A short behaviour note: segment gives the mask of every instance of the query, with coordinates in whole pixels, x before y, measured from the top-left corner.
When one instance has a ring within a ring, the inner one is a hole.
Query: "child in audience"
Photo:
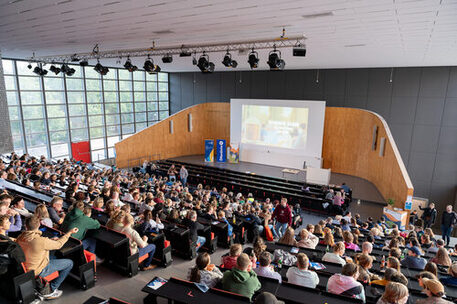
[[[323,240],[319,241],[319,245],[320,244],[326,245],[331,247],[335,244],[334,239],[332,232],[332,231],[329,227],[325,227],[323,231],[324,231],[324,235]]]
[[[408,300],[409,295],[408,288],[404,285],[400,283],[392,282],[391,282],[387,284],[385,291],[381,297],[377,302],[377,304],[393,304],[391,303],[400,304],[406,304]]]
[[[52,228],[53,226],[52,220],[50,219],[49,214],[45,205],[43,204],[41,204],[37,206],[35,210],[34,217],[35,217],[40,221],[41,225],[47,226]]]
[[[319,283],[319,278],[316,272],[308,270],[309,266],[309,260],[306,254],[302,253],[298,253],[297,258],[296,267],[290,267],[287,271],[286,275],[288,282],[294,284],[314,289]]]
[[[285,232],[284,234],[278,241],[279,244],[283,244],[293,246],[297,246],[297,242],[295,239],[295,233],[293,228],[292,227],[288,227]]]
[[[238,257],[239,257],[242,252],[242,248],[241,244],[235,243],[237,244],[232,244],[230,247],[229,255],[223,257],[222,261],[222,265],[223,263],[225,269],[231,269],[236,266],[237,261],[236,263]]]
[[[442,248],[439,248],[434,258],[431,259],[430,262],[433,262],[437,264],[437,265],[446,266],[448,267],[451,266],[452,262],[449,256],[447,249],[446,250],[443,246]]]
[[[343,267],[346,263],[346,262],[352,260],[349,258],[343,258],[343,256],[345,252],[345,247],[343,242],[337,242],[332,248],[332,252],[328,252],[323,256],[322,261],[327,262],[337,263],[343,265]]]
[[[271,278],[278,280],[279,283],[283,282],[282,281],[281,275],[277,272],[275,272],[273,267],[269,264],[271,264],[271,255],[268,251],[264,251],[260,254],[259,258],[259,262],[260,266],[258,268],[254,269],[254,272],[259,276]]]
[[[209,288],[213,288],[218,282],[220,282],[223,276],[222,272],[215,265],[211,263],[210,255],[205,252],[199,254],[196,259],[196,265],[189,270],[188,279],[193,282],[204,284]]]
[[[344,231],[343,233],[343,237],[345,248],[348,249],[356,251],[360,251],[360,250],[359,246],[354,243],[354,238],[353,234],[349,231]]]
[[[302,229],[299,234],[300,238],[300,242],[299,240],[298,245],[300,247],[306,248],[315,249],[319,241],[319,239],[316,235],[309,233],[306,229]]]
[[[364,288],[361,283],[357,281],[359,274],[357,265],[353,263],[347,263],[343,268],[341,274],[335,274],[330,277],[328,281],[327,287],[327,291],[331,293],[337,294],[341,294],[358,299],[361,299],[365,304],[365,295]]]
[[[255,273],[251,268],[252,264],[247,254],[241,253],[237,259],[237,263],[236,266],[232,268],[232,270],[225,272],[222,279],[223,288],[228,291],[236,293],[242,295],[251,299],[254,293],[262,287]]]
[[[442,298],[443,297],[445,296],[445,292],[444,287],[438,280],[434,279],[428,279],[424,277],[423,279],[422,277],[422,284],[424,289],[423,293],[427,294],[427,299],[418,299],[415,304],[450,304],[453,303]]]

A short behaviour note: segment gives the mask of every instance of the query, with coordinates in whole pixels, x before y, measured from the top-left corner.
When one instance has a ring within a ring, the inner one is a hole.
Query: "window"
[[[111,68],[107,75],[102,76],[90,66],[69,65],[76,70],[73,76],[50,73],[43,77],[34,74],[27,61],[2,59],[6,92],[14,148],[16,152],[61,159],[72,155],[71,142],[90,141],[92,160],[97,161],[115,155],[114,144],[168,116],[169,112],[168,73],[149,74],[144,71],[129,72],[125,69]]]

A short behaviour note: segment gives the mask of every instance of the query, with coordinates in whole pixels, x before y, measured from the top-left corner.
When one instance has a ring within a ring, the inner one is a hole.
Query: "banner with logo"
[[[226,162],[227,158],[227,157],[226,150],[227,152],[226,140],[222,139],[217,139],[217,158],[217,162]]]
[[[228,152],[227,151],[228,161],[230,163],[238,163],[239,161],[239,147],[238,143],[230,143],[230,146],[227,148]]]
[[[212,140],[205,140],[205,162],[214,162],[214,141]]]

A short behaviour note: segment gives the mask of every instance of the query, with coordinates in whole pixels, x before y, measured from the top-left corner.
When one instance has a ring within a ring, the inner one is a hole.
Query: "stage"
[[[331,172],[330,184],[340,184],[344,182],[353,189],[353,198],[354,202],[351,206],[351,209],[360,213],[364,213],[373,215],[376,214],[382,215],[382,208],[385,204],[381,195],[377,188],[370,182],[364,179],[358,177]],[[172,158],[169,159],[173,160],[195,164],[221,168],[233,170],[233,171],[254,173],[258,175],[268,176],[282,178],[292,180],[298,180],[299,177],[303,182],[303,175],[295,175],[287,174],[284,178],[282,171],[285,168],[273,166],[246,162],[240,162],[235,164],[231,163],[208,163],[204,161],[204,155],[193,155],[191,156],[187,156]],[[361,200],[361,204],[357,205],[357,200]]]

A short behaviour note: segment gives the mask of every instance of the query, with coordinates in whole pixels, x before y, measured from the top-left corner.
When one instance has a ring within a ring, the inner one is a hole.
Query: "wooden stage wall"
[[[377,114],[365,110],[346,108],[326,107],[323,149],[323,168],[330,168],[334,172],[357,176],[370,181],[375,185],[386,200],[390,198],[394,199],[397,207],[403,208],[407,195],[413,195],[413,187],[402,160],[386,122]],[[145,160],[156,160],[189,155],[204,154],[204,139],[224,139],[230,142],[230,103],[203,103],[183,110],[154,125],[147,128],[116,144],[116,165],[121,168],[138,166]],[[374,125],[378,125],[378,143],[375,151],[372,150],[372,137]],[[379,156],[381,136],[386,139],[384,156]],[[188,113],[192,113],[192,133],[188,129]],[[170,121],[173,121],[173,134],[170,134]]]

